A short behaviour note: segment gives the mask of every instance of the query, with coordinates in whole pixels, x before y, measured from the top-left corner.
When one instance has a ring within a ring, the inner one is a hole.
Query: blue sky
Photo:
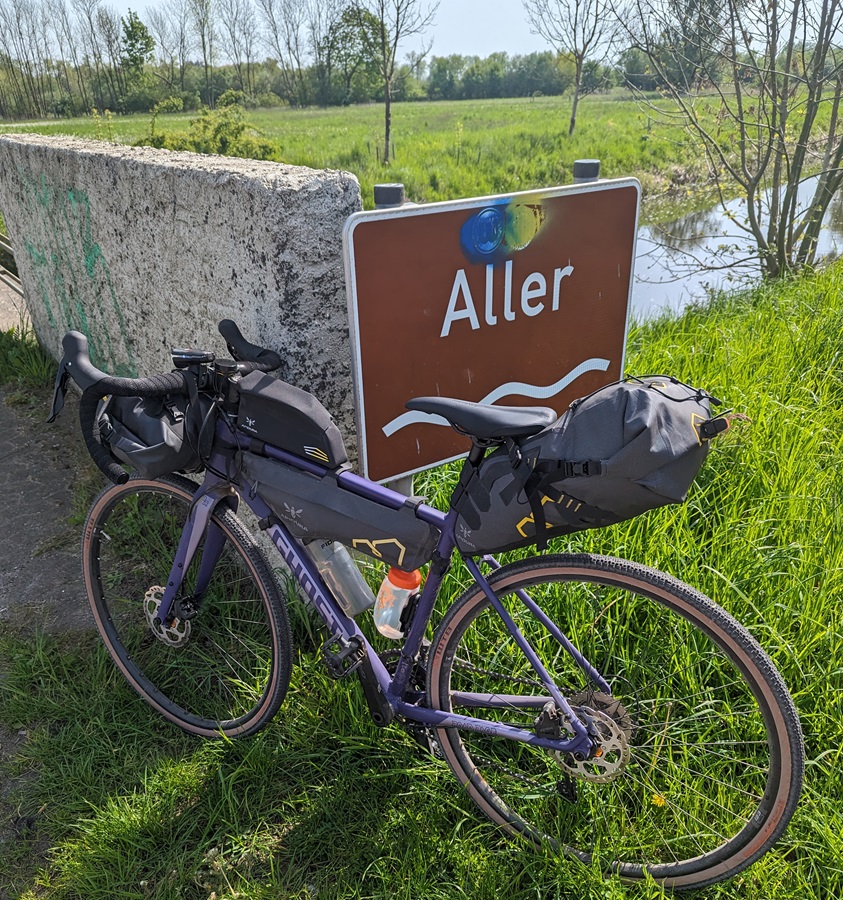
[[[441,0],[437,13],[434,27],[428,32],[427,39],[433,38],[433,55],[457,54],[486,56],[496,51],[506,51],[511,55],[522,54],[548,49],[542,39],[531,33],[520,0]],[[146,0],[106,0],[107,4],[112,6],[123,16],[129,8],[135,10],[143,20],[143,12],[147,4]],[[419,48],[420,40],[414,37],[402,47],[403,54]]]
[[[511,55],[522,54],[548,49],[543,40],[536,35],[531,34],[522,5],[518,0],[442,0],[437,11],[436,24],[429,34],[435,39],[432,52],[436,55],[449,55],[455,53],[484,56],[499,51],[506,51]]]

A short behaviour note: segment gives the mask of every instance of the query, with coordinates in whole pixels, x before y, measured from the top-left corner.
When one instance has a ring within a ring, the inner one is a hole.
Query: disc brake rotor
[[[164,593],[164,588],[159,586],[153,586],[146,593],[144,599],[144,610],[150,629],[157,639],[170,646],[175,647],[183,646],[189,640],[191,631],[191,621],[184,619],[174,619],[168,626],[158,620],[158,613]]]
[[[573,777],[595,783],[607,783],[617,778],[623,772],[631,757],[630,745],[635,731],[634,724],[628,712],[620,702],[609,694],[602,692],[583,692],[569,697],[569,702],[575,711],[581,709],[590,717],[599,735],[601,745],[600,755],[580,761],[569,753],[552,752],[561,768]]]
[[[594,783],[606,783],[615,779],[623,772],[631,756],[629,743],[622,727],[606,713],[584,707],[579,708],[589,715],[599,735],[601,744],[600,755],[580,761],[571,754],[551,751],[562,769],[574,777]]]

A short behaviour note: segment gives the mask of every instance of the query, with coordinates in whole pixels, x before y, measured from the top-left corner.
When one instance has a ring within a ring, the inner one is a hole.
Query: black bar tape
[[[102,445],[97,417],[98,402],[106,395],[123,396],[161,397],[170,394],[188,394],[187,376],[182,371],[135,379],[106,376],[84,390],[80,401],[79,412],[81,430],[88,451],[92,459],[99,469],[115,484],[124,484],[130,477],[121,466],[116,463],[111,455]]]

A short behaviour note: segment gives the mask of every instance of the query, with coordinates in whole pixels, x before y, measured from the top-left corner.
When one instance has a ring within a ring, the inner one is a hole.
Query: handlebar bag
[[[709,394],[666,376],[649,376],[616,382],[572,403],[563,416],[539,434],[516,441],[510,439],[480,462],[455,505],[459,512],[456,533],[458,548],[466,554],[494,553],[535,544],[544,550],[548,538],[617,523],[664,505],[682,503],[708,452],[710,438],[728,428],[728,418],[712,415],[711,406],[721,403]]]
[[[412,571],[430,560],[441,533],[436,527],[417,518],[411,505],[391,509],[345,489],[337,481],[336,473],[328,473],[322,477],[308,473],[272,459],[242,450],[236,457],[239,471],[295,537],[305,541],[312,539],[332,539],[393,566]]]
[[[259,372],[252,372],[240,380],[237,428],[252,437],[334,469],[348,461],[342,436],[329,412],[313,395],[281,380]]]
[[[98,424],[102,441],[117,461],[134,469],[148,479],[175,472],[200,472],[204,467],[199,451],[199,432],[213,426],[204,420],[212,402],[202,396],[193,410],[187,396],[169,395],[163,398],[153,398],[109,396],[101,403],[98,413]]]

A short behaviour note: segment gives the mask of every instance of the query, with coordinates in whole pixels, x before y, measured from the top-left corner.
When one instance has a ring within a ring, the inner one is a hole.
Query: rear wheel
[[[690,889],[735,875],[768,850],[784,830],[797,802],[803,774],[803,741],[796,711],[779,674],[754,639],[733,618],[692,588],[653,570],[603,556],[544,556],[504,567],[488,581],[571,705],[590,717],[601,737],[603,756],[585,761],[465,730],[440,729],[437,736],[449,765],[483,813],[507,830],[633,881],[648,874],[670,887]],[[437,629],[429,664],[428,700],[432,707],[533,729],[549,696],[484,592],[475,584],[457,601]],[[515,594],[525,590],[608,682],[612,693],[599,689]]]
[[[196,486],[178,475],[152,480],[133,476],[126,484],[109,487],[94,502],[85,527],[82,549],[85,582],[95,621],[111,656],[134,689],[155,709],[188,732],[207,737],[238,737],[255,732],[275,714],[288,688],[291,669],[291,644],[286,609],[268,564],[233,512],[218,505],[185,577],[179,603],[192,595],[203,553],[210,542],[216,541],[222,548],[209,584],[193,610],[185,603],[186,614],[165,628],[158,620],[157,612]]]

